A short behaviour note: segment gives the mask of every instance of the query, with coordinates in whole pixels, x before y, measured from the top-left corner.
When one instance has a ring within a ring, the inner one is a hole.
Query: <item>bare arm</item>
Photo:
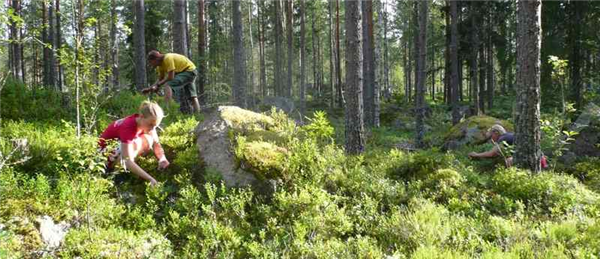
[[[162,147],[159,141],[158,134],[157,136],[156,130],[152,130],[151,133],[150,133],[153,139],[153,146],[152,148],[156,157],[159,161],[163,160],[167,160],[166,159],[163,148]]]
[[[161,77],[155,85],[158,87],[160,87],[166,83],[174,78],[175,72],[173,70],[168,72],[166,77]]]
[[[133,154],[134,155],[135,153],[134,148],[132,144],[129,144],[121,143],[122,157],[125,161],[125,164],[126,168],[143,179],[149,181],[151,185],[155,185],[157,183],[156,180],[135,163]]]
[[[498,156],[500,153],[499,148],[497,145],[493,145],[495,146],[490,150],[482,153],[477,153],[473,152],[469,154],[470,157],[479,158],[489,158]]]

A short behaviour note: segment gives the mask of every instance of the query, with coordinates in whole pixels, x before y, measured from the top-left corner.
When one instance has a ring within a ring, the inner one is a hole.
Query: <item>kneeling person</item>
[[[472,152],[468,154],[470,158],[492,158],[500,156],[504,157],[506,166],[508,167],[512,166],[512,154],[503,153],[501,145],[503,146],[505,143],[511,146],[514,144],[514,134],[507,132],[500,124],[494,124],[488,131],[486,137],[491,139],[494,143],[494,147],[490,150],[485,152],[480,153]]]
[[[106,140],[117,139],[120,141],[120,146],[109,155],[108,169],[113,169],[115,161],[123,161],[126,168],[143,179],[147,180],[153,186],[158,182],[135,162],[135,158],[139,155],[146,155],[151,149],[159,162],[159,170],[165,169],[170,164],[165,156],[164,151],[159,142],[158,136],[156,132],[156,128],[160,123],[164,115],[163,111],[157,103],[146,101],[140,107],[139,114],[134,114],[111,123],[104,132],[100,135],[99,145],[102,152],[107,147]]]

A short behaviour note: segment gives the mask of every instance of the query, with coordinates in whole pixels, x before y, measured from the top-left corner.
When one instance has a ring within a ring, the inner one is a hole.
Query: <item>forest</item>
[[[600,258],[600,73],[600,14],[600,1],[554,0],[475,1],[457,0],[5,0],[0,8],[0,258]]]

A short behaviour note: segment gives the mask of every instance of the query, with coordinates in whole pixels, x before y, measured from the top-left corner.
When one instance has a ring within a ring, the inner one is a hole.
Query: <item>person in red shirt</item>
[[[148,154],[151,149],[159,161],[158,169],[162,170],[168,167],[170,163],[165,156],[164,151],[159,142],[158,136],[156,132],[156,128],[160,123],[165,114],[162,109],[157,103],[146,101],[141,104],[139,110],[139,114],[134,114],[124,118],[115,121],[110,124],[101,135],[98,143],[102,153],[107,146],[106,140],[116,139],[120,141],[120,146],[109,155],[107,167],[111,170],[116,161],[122,161],[126,168],[143,179],[148,180],[153,187],[158,182],[135,162],[135,158],[139,155]]]

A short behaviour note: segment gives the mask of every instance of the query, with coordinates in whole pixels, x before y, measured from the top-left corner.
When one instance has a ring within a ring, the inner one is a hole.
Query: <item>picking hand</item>
[[[163,170],[167,168],[170,164],[168,160],[165,159],[165,160],[160,161],[158,167],[159,170]]]
[[[158,91],[158,87],[154,85],[152,86],[151,87],[142,89],[142,93],[144,94],[153,93],[151,92],[156,92]]]
[[[469,158],[477,158],[477,153],[475,152],[471,152],[468,154]]]

